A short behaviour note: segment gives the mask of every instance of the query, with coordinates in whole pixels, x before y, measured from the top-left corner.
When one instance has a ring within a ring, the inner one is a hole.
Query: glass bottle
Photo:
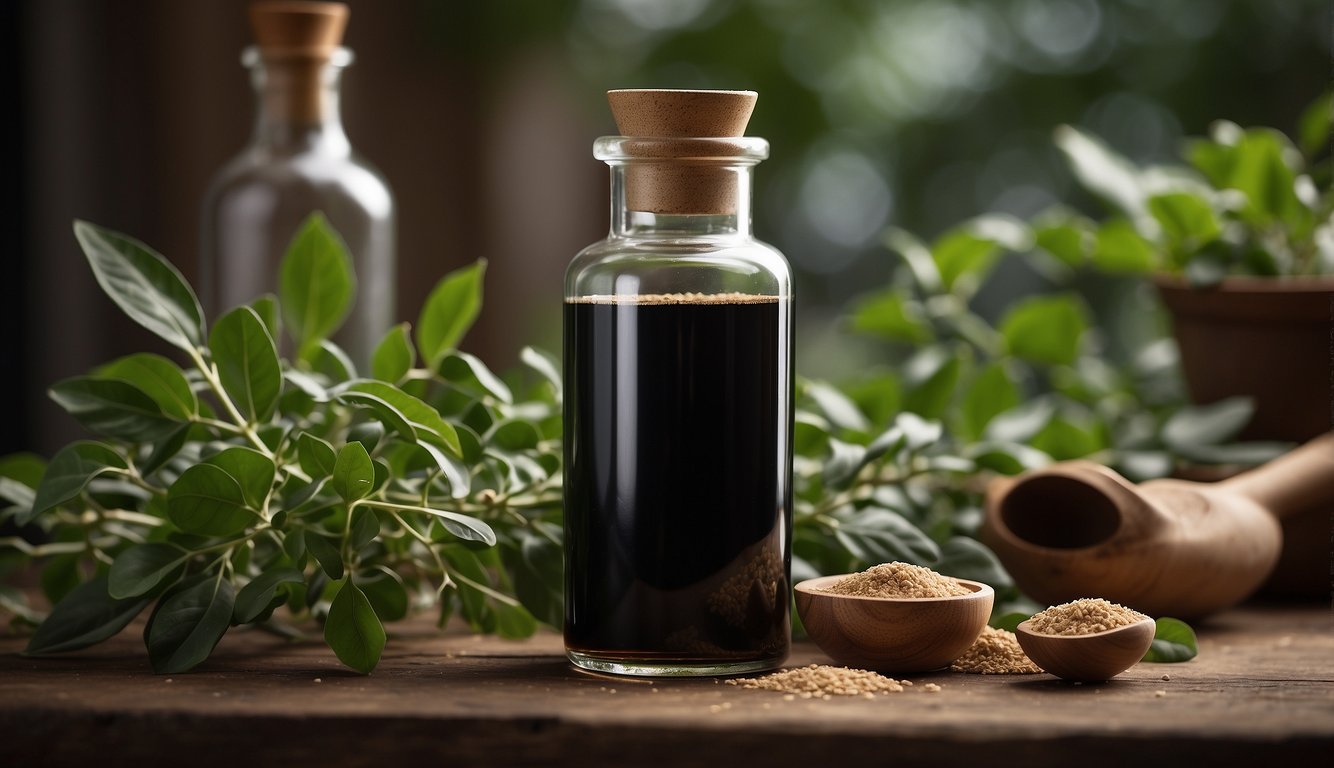
[[[251,5],[251,19],[258,45],[245,49],[242,60],[249,69],[258,101],[253,137],[243,151],[218,172],[206,196],[203,212],[201,259],[201,296],[211,316],[277,289],[280,259],[301,225],[313,212],[321,211],[344,240],[352,256],[357,283],[353,306],[340,332],[334,337],[358,365],[366,365],[376,344],[395,318],[395,210],[390,190],[377,171],[354,153],[341,122],[339,106],[340,77],[353,58],[351,51],[339,46],[348,11],[343,4],[275,2]]]
[[[566,609],[564,632],[568,657],[578,666],[596,671],[644,675],[730,674],[777,667],[789,649],[792,385],[792,283],[785,257],[751,235],[751,171],[769,152],[765,139],[741,136],[757,95],[749,91],[613,91],[608,94],[623,135],[598,138],[593,154],[611,167],[611,230],[608,238],[585,249],[570,263],[564,284]]]

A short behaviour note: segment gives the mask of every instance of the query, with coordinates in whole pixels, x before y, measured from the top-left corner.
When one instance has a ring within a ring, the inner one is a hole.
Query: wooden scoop
[[[1244,600],[1263,582],[1277,560],[1282,540],[1278,517],[1320,504],[1334,505],[1334,433],[1328,433],[1260,468],[1216,484],[1157,479],[1137,486],[1104,466],[1082,461],[1059,463],[1012,478],[994,480],[988,489],[982,540],[994,550],[1022,590],[1041,603],[1054,604],[1086,597],[1103,597],[1153,615],[1201,617]]]
[[[1056,635],[1039,633],[1032,629],[1030,621],[1021,622],[1016,628],[1017,640],[1027,656],[1046,672],[1070,681],[1099,682],[1108,680],[1139,662],[1152,644],[1156,626],[1153,619],[1146,619],[1136,623],[1101,632],[1083,635]]]

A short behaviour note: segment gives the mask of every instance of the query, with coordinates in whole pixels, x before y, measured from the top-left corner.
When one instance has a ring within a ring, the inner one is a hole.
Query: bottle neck
[[[249,48],[242,59],[250,69],[252,83],[256,96],[256,119],[251,145],[277,153],[317,152],[330,155],[347,155],[352,151],[340,117],[340,89],[342,70],[351,60],[350,52],[342,48],[330,59],[288,57],[284,58],[266,58],[257,48]]]
[[[661,162],[645,163],[611,163],[611,235],[615,237],[636,238],[660,237],[664,238],[731,237],[746,239],[752,237],[751,193],[752,165],[712,165],[702,168]],[[692,193],[681,198],[682,205],[674,204],[673,196],[649,190],[665,182],[688,189]]]

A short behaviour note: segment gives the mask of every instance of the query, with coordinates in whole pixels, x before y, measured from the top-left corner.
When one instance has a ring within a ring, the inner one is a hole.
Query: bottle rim
[[[755,165],[769,156],[769,142],[761,137],[634,137],[613,135],[599,137],[593,144],[593,157],[611,164],[621,164],[643,162],[681,162],[729,165]]]
[[[327,66],[342,68],[349,66],[355,61],[355,55],[351,49],[341,46],[333,49],[327,57],[313,56],[307,51],[295,51],[290,53],[277,49],[263,49],[257,45],[251,45],[244,48],[241,55],[241,62],[244,67],[252,69],[257,66],[270,63],[303,61],[319,61]]]

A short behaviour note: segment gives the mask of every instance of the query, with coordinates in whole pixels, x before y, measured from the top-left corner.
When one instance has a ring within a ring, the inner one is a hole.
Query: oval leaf
[[[272,601],[279,586],[285,583],[305,583],[301,572],[291,568],[278,568],[264,572],[247,583],[236,595],[233,617],[233,623],[244,624],[254,621],[264,613]]]
[[[455,348],[476,320],[482,305],[482,284],[487,262],[482,259],[471,265],[449,273],[438,282],[423,306],[417,324],[417,344],[423,358],[433,370],[446,352]]]
[[[386,635],[382,624],[366,596],[355,584],[348,580],[341,584],[332,602],[325,622],[324,639],[342,663],[363,674],[369,674],[377,665],[386,641]]]
[[[198,413],[198,400],[183,372],[175,363],[162,356],[146,353],[140,353],[123,357],[101,368],[98,373],[100,378],[116,379],[129,383],[150,397],[166,415],[184,421]]]
[[[407,322],[392,327],[373,352],[371,369],[373,378],[392,383],[400,381],[415,364],[415,350],[410,341]]]
[[[445,353],[437,368],[441,376],[452,385],[474,397],[490,396],[503,403],[511,403],[513,398],[511,391],[479,358],[470,354],[456,351]]]
[[[168,516],[181,530],[194,534],[225,536],[240,532],[258,518],[248,509],[241,486],[236,479],[222,469],[212,464],[200,464],[187,468],[168,489]]]
[[[232,477],[240,487],[246,504],[252,510],[257,512],[263,509],[272,488],[276,472],[276,468],[272,459],[253,449],[242,446],[233,446],[209,457],[205,463],[218,467]]]
[[[112,637],[132,621],[150,603],[150,598],[144,597],[119,600],[109,597],[107,577],[103,576],[78,586],[61,601],[34,633],[23,653],[31,656],[57,653],[82,649]]]
[[[308,358],[319,347],[319,342],[332,334],[342,323],[350,308],[355,289],[351,258],[344,243],[321,213],[316,212],[306,220],[286,251],[280,268],[279,295],[284,321],[303,358]]]
[[[16,523],[21,526],[52,509],[77,497],[91,479],[111,471],[128,469],[124,459],[104,444],[88,441],[79,441],[66,446],[53,457],[36,490],[32,507],[25,513],[17,516]]]
[[[180,576],[191,554],[174,545],[161,543],[145,543],[131,546],[116,557],[109,571],[108,594],[115,599],[131,598],[150,593],[161,584]]]
[[[166,259],[138,241],[83,221],[75,221],[74,231],[99,284],[108,295],[130,318],[175,346],[188,351],[203,345],[203,313],[195,294],[177,270]]]
[[[331,481],[335,491],[348,503],[364,498],[371,492],[375,478],[374,467],[364,446],[358,442],[352,442],[345,445],[338,453]]]
[[[345,395],[356,393],[371,396],[388,405],[411,425],[413,436],[403,435],[418,442],[426,442],[447,450],[456,457],[461,455],[460,443],[455,429],[441,418],[438,412],[425,402],[389,384],[370,380],[361,380],[350,385]]]
[[[338,544],[327,537],[308,530],[304,534],[305,548],[313,556],[330,579],[336,581],[342,578],[344,574],[344,565]]]
[[[240,306],[230,311],[217,321],[209,337],[209,345],[223,388],[241,413],[252,423],[266,421],[273,414],[281,391],[282,373],[274,341],[257,313],[249,306]]]
[[[1191,627],[1184,622],[1170,617],[1164,617],[1156,620],[1155,636],[1150,648],[1141,661],[1160,663],[1176,663],[1190,660],[1198,654],[1198,644],[1196,636]]]
[[[332,475],[336,459],[336,452],[329,443],[308,433],[302,432],[298,438],[298,457],[301,468],[312,480]]]
[[[130,442],[151,442],[172,432],[179,423],[165,415],[153,399],[135,386],[124,381],[80,376],[64,380],[53,385],[49,391],[50,397],[84,426],[94,432]]]
[[[144,632],[144,639],[154,671],[159,674],[181,673],[189,670],[206,660],[230,625],[234,606],[234,591],[230,580],[210,576],[166,595],[151,616]]]

